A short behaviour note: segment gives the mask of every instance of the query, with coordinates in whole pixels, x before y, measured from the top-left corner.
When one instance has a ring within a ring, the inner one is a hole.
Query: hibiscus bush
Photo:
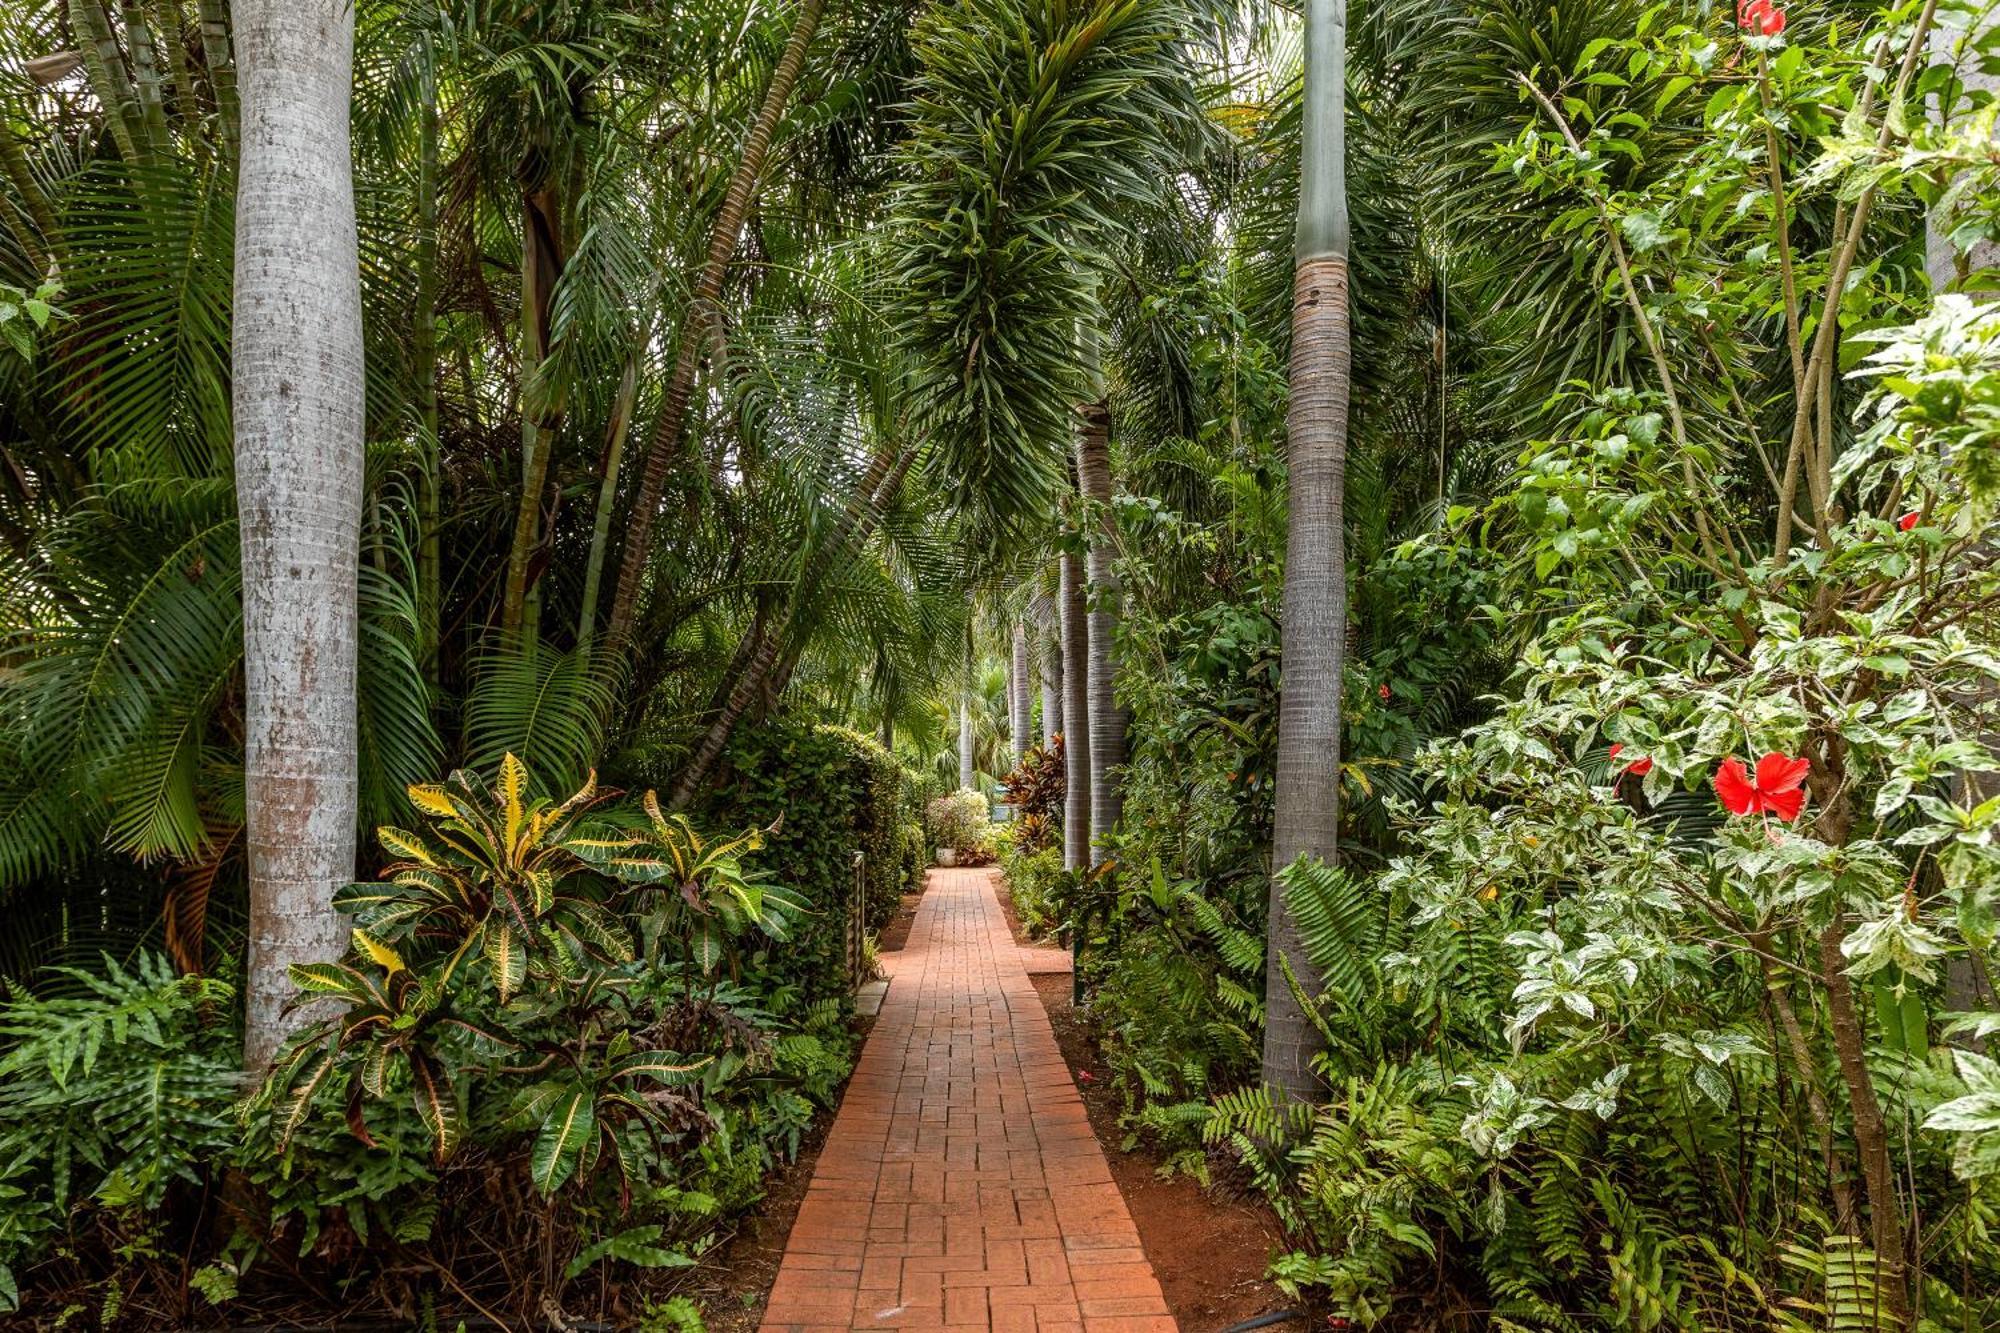
[[[1319,1003],[1331,1104],[1314,1112],[1243,1091],[1220,1099],[1206,1131],[1249,1163],[1301,1243],[1277,1274],[1372,1322],[1416,1273],[1471,1291],[1512,1326],[1960,1328],[2000,1322],[2000,1070],[1983,1046],[2000,1027],[1992,980],[2000,937],[2000,575],[1990,534],[2000,482],[2000,309],[1959,291],[2000,216],[1991,96],[1958,83],[1951,59],[1972,67],[2000,50],[1993,28],[1941,31],[1938,5],[1892,6],[1866,25],[1750,0],[1726,23],[1661,10],[1584,46],[1570,68],[1517,71],[1524,125],[1496,166],[1595,290],[1626,351],[1600,383],[1574,383],[1544,406],[1498,499],[1462,509],[1416,549],[1484,548],[1512,562],[1492,612],[1517,635],[1518,669],[1481,723],[1421,756],[1422,796],[1389,801],[1403,846],[1372,878],[1303,863],[1288,881],[1325,984]]]

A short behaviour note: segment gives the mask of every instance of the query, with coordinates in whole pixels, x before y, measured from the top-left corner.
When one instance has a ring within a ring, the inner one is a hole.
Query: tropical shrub
[[[56,970],[57,992],[44,996],[16,990],[0,1002],[0,1313],[15,1310],[29,1282],[67,1289],[111,1275],[94,1293],[102,1322],[114,1321],[126,1287],[141,1282],[175,1302],[181,1317],[189,1317],[187,1241],[202,1198],[236,1140],[232,1110],[240,1092],[239,1033],[227,1020],[233,989],[217,980],[179,975],[163,957],[144,952],[126,966],[104,956],[101,972],[65,967]]]
[[[774,878],[796,889],[813,907],[797,925],[779,966],[812,1000],[848,997],[852,983],[845,970],[844,945],[854,894],[854,853],[862,851],[868,888],[863,908],[872,927],[886,922],[899,900],[903,872],[893,842],[901,819],[901,774],[876,740],[845,728],[779,719],[738,733],[728,753],[725,769],[702,805],[710,823],[770,828],[761,860]]]
[[[961,865],[976,865],[991,861],[993,834],[988,803],[984,794],[971,788],[963,788],[949,795],[937,798],[929,803],[929,824],[938,848],[956,851]]]
[[[898,854],[901,867],[900,892],[905,894],[920,893],[924,887],[926,873],[931,861],[931,845],[925,836],[923,824],[912,820],[902,820],[898,826]]]
[[[999,841],[1002,875],[1021,925],[1035,937],[1051,937],[1060,924],[1053,901],[1054,886],[1063,873],[1062,852],[1059,847],[1035,844],[1036,840],[1004,835]],[[1010,832],[1015,834],[1026,817],[1021,817]]]
[[[796,1142],[814,1095],[826,1099],[846,1065],[812,1033],[782,1034],[755,993],[723,982],[753,967],[805,912],[804,902],[744,863],[763,844],[760,831],[712,840],[646,795],[641,816],[605,813],[594,780],[563,801],[534,795],[526,768],[508,755],[493,786],[469,771],[409,794],[430,827],[421,834],[385,827],[378,836],[394,860],[379,883],[357,884],[336,899],[356,923],[348,959],[294,968],[303,999],[325,1013],[295,1037],[248,1108],[252,1153],[268,1152],[278,1181],[296,1173],[315,1178],[310,1192],[280,1191],[275,1217],[304,1214],[303,1250],[323,1242],[331,1199],[350,1199],[341,1223],[352,1228],[356,1199],[327,1185],[356,1173],[353,1150],[335,1151],[324,1175],[317,1168],[339,1126],[364,1148],[407,1164],[415,1140],[429,1150],[429,1187],[421,1207],[380,1190],[366,1197],[400,1240],[434,1237],[436,1226],[475,1227],[475,1205],[440,1170],[476,1152],[485,1188],[515,1189],[533,1202],[509,1222],[537,1260],[512,1273],[512,1300],[555,1290],[607,1258],[653,1268],[692,1262],[721,1204],[698,1182],[735,1166],[736,1146],[708,1146],[721,1126],[715,1108],[763,1077],[801,1088],[746,1144],[753,1179],[769,1164],[759,1145]]]
[[[1007,803],[1014,808],[1016,821],[1030,820],[1037,845],[1047,845],[1060,826],[1066,790],[1066,773],[1063,737],[1059,733],[1048,746],[1031,746],[1008,775],[1000,779]]]

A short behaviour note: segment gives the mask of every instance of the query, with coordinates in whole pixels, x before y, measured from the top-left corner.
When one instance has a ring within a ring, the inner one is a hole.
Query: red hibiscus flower
[[[1378,686],[1378,694],[1381,699],[1386,700],[1390,698],[1391,692],[1390,688],[1386,683]]]
[[[1652,769],[1654,762],[1650,756],[1642,756],[1626,764],[1621,771],[1621,775],[1627,773],[1642,777]],[[1625,747],[1622,743],[1614,743],[1609,747],[1607,758],[1614,762]]]
[[[1897,525],[1900,530],[1906,532],[1911,531],[1920,520],[1921,514],[1915,510],[1902,516],[1898,521]]]
[[[1802,786],[1810,766],[1806,758],[1791,758],[1774,751],[1758,759],[1754,781],[1741,760],[1731,757],[1719,766],[1713,780],[1716,792],[1727,809],[1734,815],[1771,814],[1787,822],[1798,819],[1806,796]]]
[[[1786,13],[1771,0],[1739,0],[1737,13],[1739,26],[1745,31],[1757,36],[1773,37],[1782,33],[1786,25]]]

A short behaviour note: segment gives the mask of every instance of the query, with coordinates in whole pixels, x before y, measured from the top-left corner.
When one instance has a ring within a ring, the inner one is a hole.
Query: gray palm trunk
[[[959,786],[961,790],[973,788],[976,780],[974,745],[974,731],[969,697],[961,697],[959,712],[958,756],[959,760]]]
[[[1032,704],[1031,691],[1032,656],[1028,628],[1025,622],[1017,620],[1012,629],[1012,659],[1009,683],[1011,714],[1011,745],[1014,759],[1018,762],[1026,753],[1031,743]]]
[[[1081,558],[1067,552],[1061,557],[1059,607],[1063,669],[1063,733],[1065,746],[1064,867],[1071,871],[1086,869],[1091,863],[1092,809],[1090,795],[1091,749],[1088,680],[1089,634],[1084,588],[1084,572]]]
[[[1344,183],[1345,0],[1309,0],[1306,21],[1305,105],[1287,421],[1289,514],[1282,614],[1282,690],[1279,721],[1273,863],[1280,870],[1303,856],[1332,860],[1337,851],[1341,685],[1347,604],[1343,527],[1343,497],[1350,373],[1347,210]],[[1283,891],[1274,877],[1270,894],[1263,1080],[1280,1097],[1316,1100],[1320,1086],[1309,1065],[1321,1046],[1317,1031],[1297,1000],[1291,980],[1311,996],[1319,985]]]
[[[348,0],[235,0],[234,35],[241,99],[241,151],[236,197],[233,396],[244,610],[246,843],[250,878],[245,1057],[250,1068],[266,1066],[301,1015],[282,1012],[292,993],[288,966],[340,956],[349,932],[331,902],[334,890],[354,877],[357,789],[356,733],[357,571],[364,482],[363,341],[349,131],[354,11]]]
[[[1126,756],[1126,716],[1116,703],[1114,643],[1121,594],[1113,568],[1114,542],[1109,451],[1110,417],[1108,405],[1102,400],[1082,406],[1076,445],[1079,486],[1087,505],[1089,544],[1086,561],[1088,636],[1086,679],[1089,707],[1089,792],[1094,859],[1101,860],[1107,855],[1104,844],[1122,818],[1122,770]]]
[[[1035,611],[1036,647],[1041,699],[1041,742],[1044,748],[1052,747],[1062,728],[1062,650],[1061,637],[1056,624],[1055,597],[1045,592],[1037,596]]]

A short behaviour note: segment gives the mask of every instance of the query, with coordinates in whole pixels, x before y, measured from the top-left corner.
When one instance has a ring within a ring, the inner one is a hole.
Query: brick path
[[[906,948],[883,957],[893,980],[793,1227],[761,1327],[768,1333],[902,1328],[1097,1333],[1175,1333],[1176,1326],[995,899],[991,870],[933,870]]]

